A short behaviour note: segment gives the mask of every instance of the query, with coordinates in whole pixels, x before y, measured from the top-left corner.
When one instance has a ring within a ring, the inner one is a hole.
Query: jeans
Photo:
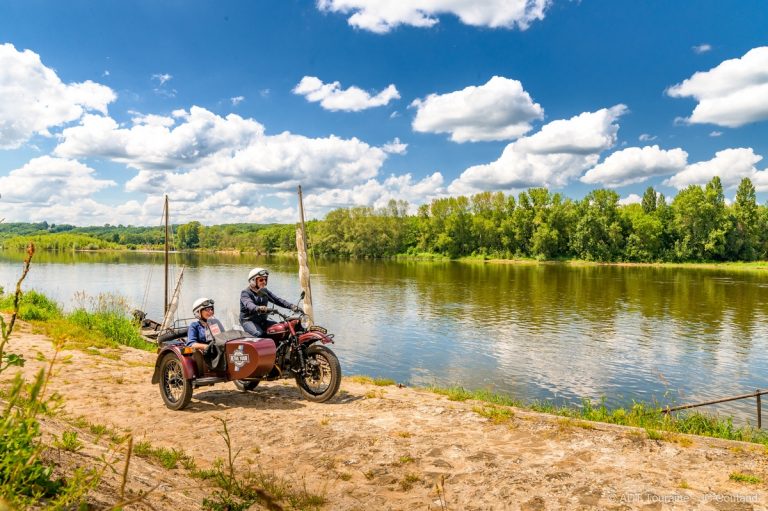
[[[277,322],[266,320],[259,322],[249,321],[242,321],[241,325],[246,332],[258,338],[263,338],[266,330]]]

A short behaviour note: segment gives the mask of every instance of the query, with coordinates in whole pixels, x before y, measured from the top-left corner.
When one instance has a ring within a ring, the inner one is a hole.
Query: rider
[[[240,301],[240,322],[244,330],[255,337],[263,337],[267,328],[276,323],[268,319],[268,303],[273,303],[293,311],[298,311],[299,307],[271,293],[266,287],[269,275],[268,270],[258,267],[251,270],[248,276],[249,286],[241,292]]]
[[[192,322],[189,326],[188,330],[186,346],[198,349],[205,350],[208,346],[212,339],[209,330],[210,327],[209,322],[214,314],[214,300],[202,297],[196,300],[193,304],[193,313],[197,320]],[[211,321],[218,323],[215,318]]]

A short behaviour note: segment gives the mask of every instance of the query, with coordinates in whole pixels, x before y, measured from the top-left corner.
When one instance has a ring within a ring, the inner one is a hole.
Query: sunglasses
[[[212,306],[208,306],[210,307],[205,307],[200,310],[202,311],[214,311],[214,307]]]

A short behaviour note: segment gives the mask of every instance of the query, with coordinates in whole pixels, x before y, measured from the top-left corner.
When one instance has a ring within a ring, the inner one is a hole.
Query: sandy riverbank
[[[497,423],[477,413],[485,405],[477,402],[454,402],[430,392],[410,388],[378,387],[345,380],[337,397],[328,404],[315,404],[302,400],[295,386],[287,381],[263,384],[251,393],[238,393],[230,383],[198,389],[188,410],[174,413],[164,407],[156,386],[149,384],[155,355],[123,347],[118,361],[77,351],[65,352],[71,360],[59,365],[51,385],[64,396],[67,415],[132,432],[136,441],[145,440],[158,447],[184,449],[202,468],[227,455],[218,418],[227,420],[235,449],[243,449],[239,459],[292,479],[328,499],[324,509],[344,510],[479,509],[541,510],[546,509],[768,509],[768,453],[763,446],[698,437],[676,436],[674,441],[650,440],[644,430],[571,420],[515,409],[511,419]],[[134,491],[161,480],[162,487],[150,500],[156,509],[200,509],[207,483],[191,479],[182,467],[171,472],[137,459],[129,478]],[[23,326],[12,338],[12,351],[27,353],[26,373],[32,374],[41,364],[33,360],[35,352],[52,353],[51,341]],[[756,484],[738,483],[729,477],[735,473],[753,475],[762,481]],[[438,497],[436,483],[444,480],[445,508]],[[60,430],[70,427],[60,421],[51,421],[48,427]],[[115,478],[102,491],[115,491]]]

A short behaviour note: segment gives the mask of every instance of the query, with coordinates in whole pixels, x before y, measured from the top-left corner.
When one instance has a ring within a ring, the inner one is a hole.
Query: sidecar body
[[[253,337],[245,332],[237,330],[229,330],[213,334],[215,348],[204,355],[203,351],[185,346],[186,338],[173,339],[159,346],[152,383],[160,385],[161,395],[167,407],[176,410],[182,409],[189,403],[193,389],[226,381],[239,380],[259,379],[270,373],[275,363],[276,346],[273,340]]]

